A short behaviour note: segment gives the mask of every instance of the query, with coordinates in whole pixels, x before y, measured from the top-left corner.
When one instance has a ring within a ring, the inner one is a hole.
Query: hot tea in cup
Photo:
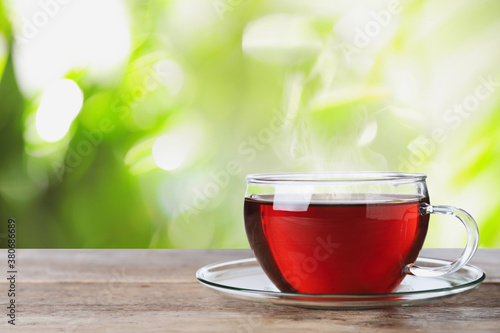
[[[247,177],[248,185],[244,208],[245,228],[250,245],[256,257],[266,274],[281,291],[316,294],[367,294],[392,292],[408,274],[427,276],[436,276],[456,271],[471,258],[477,246],[477,227],[473,219],[465,212],[455,207],[430,205],[424,174],[416,174],[364,172],[360,173],[315,174],[280,174],[252,175]],[[424,242],[428,227],[430,213],[447,214],[457,216],[468,229],[469,239],[467,247],[461,257],[449,266],[434,268],[421,268],[413,265]]]

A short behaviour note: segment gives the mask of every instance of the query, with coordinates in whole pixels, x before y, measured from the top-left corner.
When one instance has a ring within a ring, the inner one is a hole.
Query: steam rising
[[[285,81],[282,106],[286,120],[281,136],[274,145],[275,151],[285,165],[291,165],[302,171],[352,171],[369,170],[378,171],[387,169],[387,161],[384,156],[370,149],[371,143],[376,140],[378,134],[377,115],[384,108],[377,101],[384,91],[376,87],[359,87],[343,68],[341,55],[331,47],[327,47],[319,56],[313,69],[306,75],[298,71],[291,73]]]

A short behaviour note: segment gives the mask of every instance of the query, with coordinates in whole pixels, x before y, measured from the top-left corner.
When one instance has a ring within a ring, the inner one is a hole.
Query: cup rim
[[[283,184],[321,184],[372,183],[410,183],[423,181],[427,178],[427,174],[417,173],[385,172],[372,171],[349,171],[345,172],[332,172],[288,173],[272,173],[252,174],[246,175],[247,184],[266,184],[270,185]]]

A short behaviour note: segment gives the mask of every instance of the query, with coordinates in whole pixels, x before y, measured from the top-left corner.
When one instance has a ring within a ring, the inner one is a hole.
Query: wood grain
[[[228,299],[203,288],[195,279],[194,274],[199,267],[209,263],[252,256],[249,250],[23,250],[19,251],[18,311],[15,329],[7,325],[5,315],[1,315],[0,332],[236,332],[295,332],[316,331],[365,332],[428,331],[459,332],[500,331],[500,284],[498,278],[500,271],[500,249],[480,250],[474,258],[474,263],[488,273],[487,282],[482,284],[479,289],[436,303],[418,306],[355,311],[348,310],[336,311],[313,310],[282,306],[265,305]],[[422,255],[430,257],[453,258],[460,254],[458,250],[425,250]],[[4,301],[6,297],[2,291],[0,301]]]

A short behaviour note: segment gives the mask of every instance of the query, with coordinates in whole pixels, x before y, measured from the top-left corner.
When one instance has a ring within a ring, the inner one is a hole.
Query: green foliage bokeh
[[[62,41],[47,42],[83,2],[76,0],[63,5],[56,2],[57,10],[33,37],[26,39],[26,27],[43,8],[35,2],[30,10],[20,9],[10,1],[0,1],[0,210],[3,221],[15,217],[18,227],[18,245],[28,248],[248,248],[243,226],[242,211],[246,174],[263,172],[304,171],[386,170],[427,173],[432,203],[461,206],[478,219],[481,247],[500,247],[500,228],[496,218],[500,213],[500,63],[500,3],[494,1],[466,2],[397,1],[398,11],[390,12],[391,2],[362,1],[344,6],[323,1],[304,2],[266,1],[114,1],[125,13],[129,44],[125,58],[97,71],[85,63],[69,67],[58,79],[72,79],[83,92],[83,106],[65,136],[56,142],[45,142],[37,133],[37,113],[44,90],[52,80],[35,81],[35,72],[22,72],[29,63],[20,55],[40,49],[50,60],[50,46],[66,43]],[[438,220],[430,228],[426,246],[463,247],[464,231],[454,221]],[[174,147],[162,158],[174,168],[161,169],[153,151],[161,136]],[[107,12],[93,1],[81,31],[89,30],[97,11],[109,16],[109,22],[101,30],[113,25],[114,11]],[[456,108],[469,103],[480,88],[484,96],[472,110]],[[380,30],[371,37],[369,24]]]

